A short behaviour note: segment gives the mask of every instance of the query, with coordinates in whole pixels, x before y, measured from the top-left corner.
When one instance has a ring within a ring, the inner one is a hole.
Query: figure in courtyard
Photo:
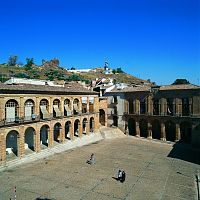
[[[125,171],[122,171],[122,176],[120,181],[123,183],[124,182],[126,178],[126,174]]]
[[[95,158],[94,153],[92,153],[89,160],[87,160],[87,163],[90,164],[95,164],[96,163],[96,159]]]
[[[122,171],[120,169],[118,172],[117,180],[120,181],[121,181],[122,177]]]

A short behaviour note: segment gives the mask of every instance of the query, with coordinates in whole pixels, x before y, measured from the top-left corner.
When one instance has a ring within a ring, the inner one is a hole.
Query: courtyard
[[[198,200],[198,191],[196,179],[196,175],[200,169],[200,151],[193,149],[188,145],[164,143],[160,141],[156,141],[128,136],[123,138],[107,139],[77,148],[66,151],[34,162],[22,165],[9,169],[0,172],[0,200],[14,200],[15,193],[17,200],[68,200],[140,200],[189,200]],[[126,171],[126,179],[124,183],[117,182],[115,178],[119,169]],[[90,166],[86,162],[93,152],[96,158],[96,164]],[[16,193],[14,189],[16,185]]]

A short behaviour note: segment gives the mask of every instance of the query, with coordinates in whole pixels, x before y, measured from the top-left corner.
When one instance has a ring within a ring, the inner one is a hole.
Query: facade
[[[107,99],[99,99],[97,93],[88,90],[75,84],[73,85],[68,84],[68,85],[64,87],[33,85],[24,84],[16,85],[12,85],[0,84],[0,158],[1,164],[14,157],[22,157],[26,154],[33,152],[39,152],[45,148],[49,148],[60,143],[63,143],[81,136],[97,132],[99,127],[99,122],[106,126],[107,118]]]
[[[200,88],[199,86],[188,84],[190,85],[173,85],[157,87],[142,86],[134,87],[129,87],[119,90],[116,89],[106,94],[108,98],[108,126],[117,126],[126,133],[124,134],[153,139],[159,139],[165,141],[181,141],[200,146]]]

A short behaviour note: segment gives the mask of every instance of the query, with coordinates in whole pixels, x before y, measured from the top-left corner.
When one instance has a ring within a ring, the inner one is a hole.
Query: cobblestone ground
[[[195,176],[200,168],[199,162],[200,158],[199,152],[191,149],[186,146],[181,148],[164,143],[138,139],[134,137],[125,137],[125,138],[106,140],[71,150],[31,163],[0,172],[0,200],[5,200],[14,199],[14,186],[17,188],[16,192],[17,200],[53,199],[60,200],[125,200],[135,200],[139,199],[144,200],[188,200],[197,199],[197,184],[195,181]],[[115,180],[118,169],[123,169],[126,173],[126,180],[123,184]],[[96,165],[91,165],[85,164],[91,153],[94,153],[96,158]]]

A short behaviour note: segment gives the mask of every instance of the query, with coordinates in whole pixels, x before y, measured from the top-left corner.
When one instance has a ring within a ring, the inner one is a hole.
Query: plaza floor
[[[174,145],[132,137],[124,137],[126,138],[108,139],[84,146],[63,152],[35,162],[22,165],[0,172],[0,200],[14,200],[15,193],[17,200],[43,200],[47,199],[66,200],[151,200],[197,200],[198,197],[196,177],[198,169],[200,172],[200,154],[198,150],[194,150],[187,146],[181,146]],[[118,169],[123,169],[126,173],[126,180],[123,184],[115,180]],[[88,165],[86,161],[92,153],[94,153],[96,158],[96,164],[92,165]],[[13,190],[16,185],[16,194]]]

